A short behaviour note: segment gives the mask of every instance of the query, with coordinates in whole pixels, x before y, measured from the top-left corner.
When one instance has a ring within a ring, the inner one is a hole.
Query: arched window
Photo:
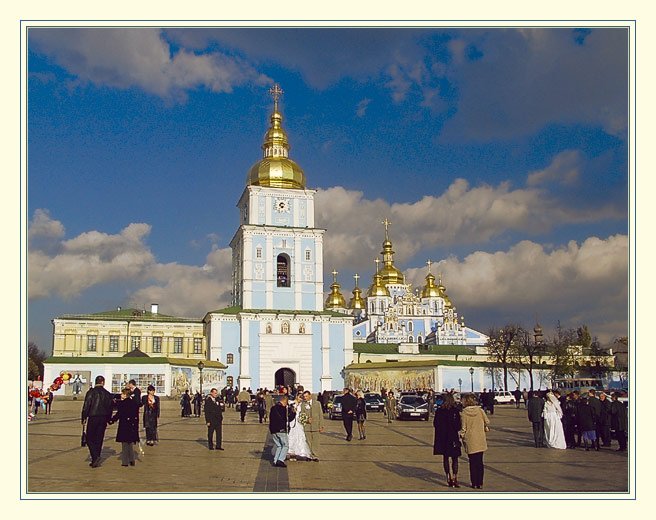
[[[283,253],[278,255],[277,260],[277,287],[290,287],[290,257],[286,254]]]
[[[233,376],[227,376],[227,386],[232,387],[234,381]]]
[[[226,364],[233,364],[234,362],[234,354],[230,353],[227,354]]]
[[[414,322],[410,321],[408,323],[408,331],[412,332],[413,330],[413,323]]]
[[[372,301],[370,305],[371,309],[371,313],[375,313],[375,303],[373,302]]]
[[[382,299],[379,303],[379,311],[381,314],[384,313],[384,305]]]
[[[412,343],[414,342],[414,338],[412,334],[410,334],[408,338],[408,342]]]
[[[272,327],[270,323],[267,323],[266,328],[266,332],[267,334],[271,334],[272,332]]]
[[[420,333],[417,338],[417,342],[420,343],[422,343],[422,337]]]
[[[302,322],[299,326],[299,334],[305,334],[305,324],[303,323]]]
[[[290,330],[290,327],[289,322],[284,321],[282,324],[281,330],[282,334],[289,334]]]

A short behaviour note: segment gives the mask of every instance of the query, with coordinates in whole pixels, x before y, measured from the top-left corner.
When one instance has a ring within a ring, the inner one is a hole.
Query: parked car
[[[415,395],[404,395],[400,397],[397,406],[397,416],[399,419],[410,418],[416,418],[428,421],[429,415],[428,404],[426,400],[419,396]]]
[[[329,404],[328,415],[329,413],[329,419],[333,420],[342,418],[342,400],[344,396],[343,394],[334,395],[332,400]]]
[[[494,391],[494,404],[502,404],[515,403],[515,399],[513,394],[508,391]]]
[[[380,394],[374,393],[368,393],[364,395],[367,411],[375,411],[382,412],[384,409],[384,402]]]

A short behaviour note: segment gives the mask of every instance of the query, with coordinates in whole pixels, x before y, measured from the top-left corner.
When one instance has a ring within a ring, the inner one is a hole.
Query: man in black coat
[[[604,392],[601,392],[599,396],[600,408],[600,413],[597,425],[598,434],[601,438],[604,447],[610,447],[610,412],[611,402],[608,397]]]
[[[544,407],[544,400],[539,395],[538,391],[533,391],[531,396],[528,401],[528,420],[532,423],[535,446],[537,448],[544,447],[544,420],[542,415]]]
[[[593,413],[595,425],[596,438],[595,445],[595,449],[599,452],[600,444],[600,419],[602,406],[600,400],[596,397],[596,393],[594,389],[589,390],[588,402],[592,409],[593,409]]]
[[[353,422],[357,405],[357,398],[351,394],[349,388],[344,388],[344,394],[342,400],[342,418],[345,430],[347,435],[345,440],[350,441],[352,440],[352,432]]]
[[[111,418],[113,407],[112,394],[104,388],[105,380],[103,376],[97,376],[95,380],[95,386],[88,391],[86,395],[82,410],[81,419],[83,425],[86,425],[86,439],[91,458],[90,466],[94,468],[100,466],[100,457],[102,449],[106,427]]]
[[[628,427],[628,413],[627,406],[618,400],[620,396],[619,392],[612,393],[612,401],[610,409],[611,423],[611,428],[615,430],[617,439],[619,444],[617,451],[626,451],[627,447]]]
[[[213,438],[216,436],[216,449],[223,451],[222,444],[222,431],[223,409],[223,403],[220,401],[217,388],[212,388],[208,397],[206,398],[204,407],[206,424],[208,428],[208,444],[209,450],[214,450]]]
[[[130,397],[137,402],[139,406],[142,406],[142,401],[141,390],[137,387],[136,382],[136,380],[132,379],[128,381],[128,388],[130,388],[131,392],[132,392]]]

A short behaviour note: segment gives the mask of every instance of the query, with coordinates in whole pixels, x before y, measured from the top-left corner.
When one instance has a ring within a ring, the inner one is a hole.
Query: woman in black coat
[[[139,441],[139,413],[140,403],[134,399],[130,399],[132,392],[130,388],[124,388],[121,393],[121,398],[117,403],[117,413],[110,419],[110,424],[119,421],[116,438],[116,441],[122,443],[122,452],[121,454],[122,466],[135,465],[135,457],[134,447],[135,443]]]
[[[188,390],[186,390],[181,399],[181,404],[182,408],[181,417],[190,417],[192,414],[191,401],[191,397]]]
[[[448,486],[459,488],[460,486],[457,480],[458,466],[458,458],[461,454],[461,443],[459,437],[459,431],[461,428],[461,419],[459,411],[454,398],[452,394],[446,393],[444,399],[443,404],[435,411],[434,424],[435,432],[433,454],[443,456],[443,465],[447,478]]]
[[[153,447],[158,439],[157,434],[158,419],[160,414],[160,401],[159,397],[155,395],[155,388],[153,385],[149,385],[147,389],[147,395],[142,397],[142,405],[144,410],[143,415],[143,423],[146,433],[146,444]]]
[[[358,427],[359,435],[360,435],[359,439],[361,440],[366,439],[365,430],[364,424],[367,417],[366,408],[366,402],[364,396],[362,392],[358,392],[358,398],[356,404],[355,415]]]

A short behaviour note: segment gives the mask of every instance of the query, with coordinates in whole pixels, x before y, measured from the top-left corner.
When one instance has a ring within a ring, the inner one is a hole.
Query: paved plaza
[[[52,415],[39,414],[36,420],[28,424],[28,493],[264,493],[279,492],[302,493],[530,493],[575,492],[628,493],[628,454],[615,451],[617,443],[600,451],[537,449],[533,447],[531,428],[524,409],[508,405],[496,406],[488,438],[489,448],[485,455],[485,481],[483,490],[473,490],[469,485],[469,470],[466,455],[460,458],[460,489],[447,488],[441,457],[432,455],[433,431],[432,422],[397,421],[390,425],[381,413],[370,413],[366,426],[367,440],[346,442],[342,422],[325,419],[321,441],[320,462],[288,462],[288,468],[271,467],[269,426],[259,423],[256,413],[249,412],[243,424],[234,409],[225,410],[223,427],[224,451],[207,450],[206,429],[203,418],[181,418],[178,401],[163,399],[159,431],[160,443],[154,447],[145,446],[134,467],[121,467],[120,445],[115,442],[117,424],[107,427],[100,468],[90,469],[88,449],[80,447],[82,401],[54,401]]]

